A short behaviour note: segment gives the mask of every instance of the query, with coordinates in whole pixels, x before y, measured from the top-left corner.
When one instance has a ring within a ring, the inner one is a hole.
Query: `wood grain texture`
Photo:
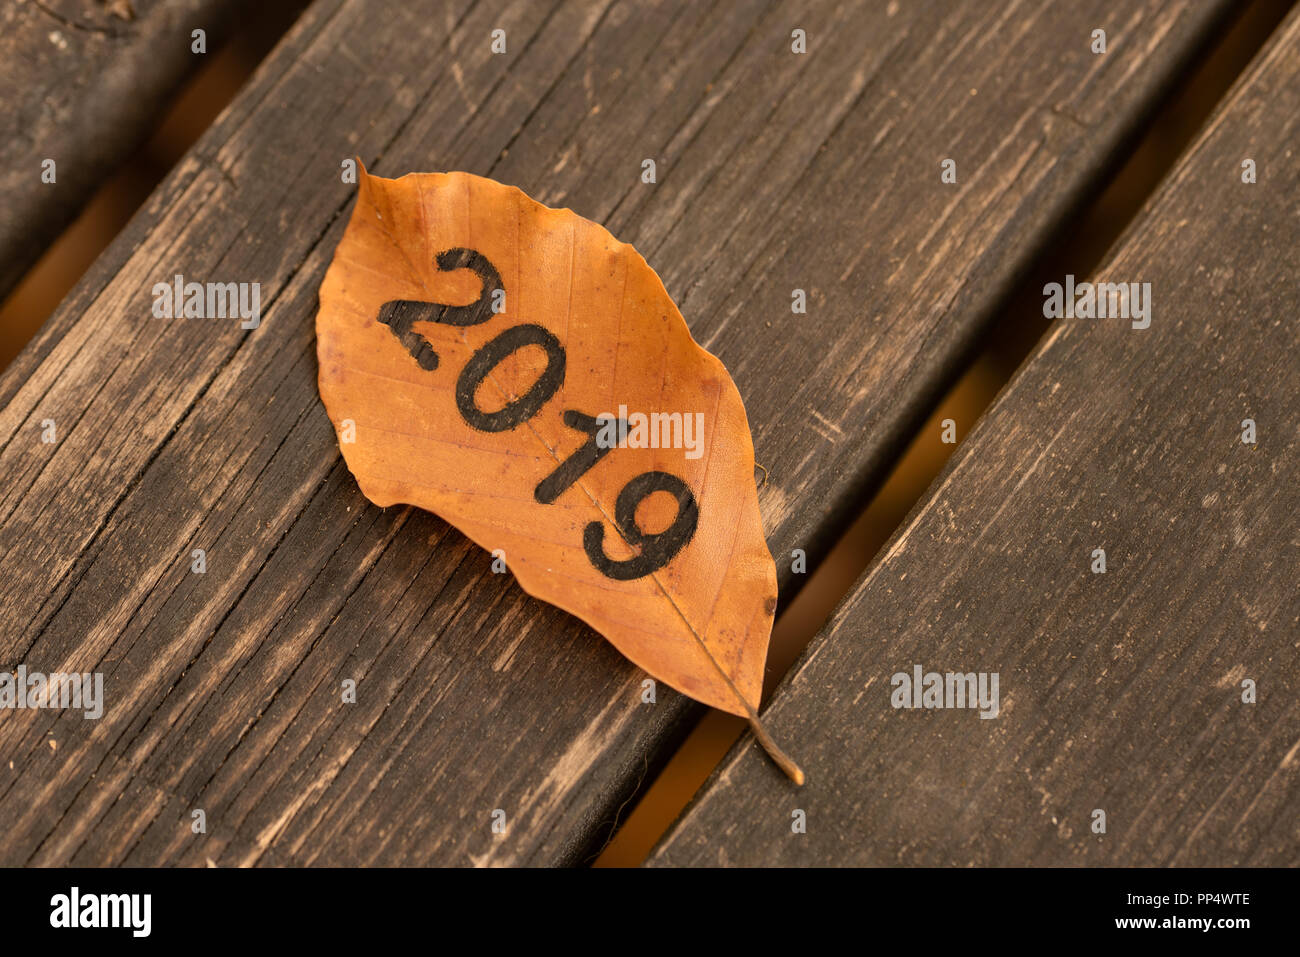
[[[798,585],[782,555],[803,547],[814,563],[885,467],[1041,242],[1093,188],[1127,137],[1220,22],[1226,5],[1197,2],[984,4],[813,4],[797,23],[769,4],[445,4],[429,17],[404,4],[318,1],[0,381],[0,668],[105,670],[109,710],[97,723],[45,711],[0,716],[0,860],[9,863],[564,863],[586,860],[623,802],[698,711],[663,688],[654,707],[640,703],[641,675],[592,632],[490,572],[490,558],[426,513],[369,507],[345,469],[315,388],[315,296],[354,190],[339,181],[340,160],[357,152],[375,173],[461,168],[516,185],[549,206],[567,205],[637,247],[662,277],[696,337],[727,364],[746,402],[758,457],[772,472],[759,500],[784,591]],[[231,320],[153,320],[149,290],[179,272],[189,280],[261,282],[262,326],[246,334]],[[1089,53],[1088,34],[1100,22],[1112,30],[1106,57]],[[939,183],[939,161],[957,156],[960,186]],[[808,290],[809,315],[791,315],[791,289]],[[810,53],[789,52],[793,27],[808,30]],[[508,54],[488,52],[494,28],[507,29]],[[339,704],[343,679],[358,680],[357,704]],[[41,445],[40,422],[58,422],[58,444]],[[645,157],[658,160],[658,184],[639,181]],[[193,548],[207,550],[207,574],[189,572]],[[208,833],[191,834],[191,809],[206,810]],[[490,833],[492,810],[506,811],[508,834]]]
[[[133,0],[111,6],[97,0],[18,0],[0,6],[0,85],[5,106],[0,111],[0,300],[84,206],[108,175],[136,149],[156,126],[163,108],[182,83],[204,63],[204,57],[191,52],[191,30],[204,28],[209,52],[214,50],[249,4],[246,0]],[[42,182],[42,162],[47,158],[56,162],[56,183]]]
[[[808,759],[809,785],[795,793],[745,742],[735,749],[651,858],[654,864],[1062,865],[1295,865],[1300,862],[1300,607],[1300,541],[1299,326],[1296,134],[1300,131],[1300,14],[1292,13],[1098,273],[1100,281],[1152,283],[1152,325],[1139,331],[1122,319],[1063,319],[957,453],[943,476],[772,699],[767,720]],[[970,710],[894,710],[890,677],[918,665],[930,672],[999,672],[1001,714],[986,721]],[[1245,157],[1258,163],[1258,184],[1240,181]],[[1241,422],[1257,421],[1258,444],[1243,444]],[[807,814],[807,834],[791,833],[794,808]],[[1257,682],[1258,702],[1242,703],[1243,679]],[[1092,832],[1095,808],[1107,813],[1106,834]],[[1091,571],[1095,548],[1105,548],[1106,572]]]

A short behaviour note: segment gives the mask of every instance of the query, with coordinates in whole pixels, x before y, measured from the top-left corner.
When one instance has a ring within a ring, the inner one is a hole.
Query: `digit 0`
[[[473,354],[458,377],[456,389],[457,405],[466,423],[477,430],[494,433],[511,430],[532,417],[555,393],[563,381],[566,361],[565,351],[557,338],[542,326],[534,324],[522,324],[503,331]],[[529,345],[541,346],[546,353],[548,365],[526,393],[494,412],[483,412],[477,404],[475,396],[478,388],[495,367],[510,355]]]

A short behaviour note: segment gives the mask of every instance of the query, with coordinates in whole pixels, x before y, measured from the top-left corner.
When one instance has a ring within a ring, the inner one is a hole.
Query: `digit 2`
[[[435,261],[439,271],[449,272],[464,268],[472,270],[481,280],[482,286],[479,298],[467,306],[453,306],[424,300],[393,300],[382,304],[377,321],[388,326],[424,370],[431,371],[437,368],[439,361],[437,354],[427,340],[413,329],[414,323],[423,321],[461,327],[479,325],[492,316],[490,301],[493,289],[503,288],[498,271],[488,259],[476,250],[457,246],[437,254]]]

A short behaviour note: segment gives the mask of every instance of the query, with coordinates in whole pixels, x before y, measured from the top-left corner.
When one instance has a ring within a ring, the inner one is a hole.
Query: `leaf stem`
[[[757,740],[772,760],[789,778],[797,786],[803,786],[806,780],[803,770],[775,743],[755,713],[750,715],[749,724]]]

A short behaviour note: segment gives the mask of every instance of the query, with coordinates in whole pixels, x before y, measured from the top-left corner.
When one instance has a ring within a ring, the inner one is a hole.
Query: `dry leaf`
[[[377,505],[412,504],[443,517],[506,564],[526,592],[581,617],[646,672],[699,701],[755,720],[777,593],[774,564],[765,544],[755,489],[753,448],[742,399],[721,362],[696,344],[657,275],[634,249],[570,210],[546,208],[515,188],[466,173],[412,174],[391,181],[361,170],[357,204],[322,285],[317,323],[320,392],[348,465],[364,494]]]

